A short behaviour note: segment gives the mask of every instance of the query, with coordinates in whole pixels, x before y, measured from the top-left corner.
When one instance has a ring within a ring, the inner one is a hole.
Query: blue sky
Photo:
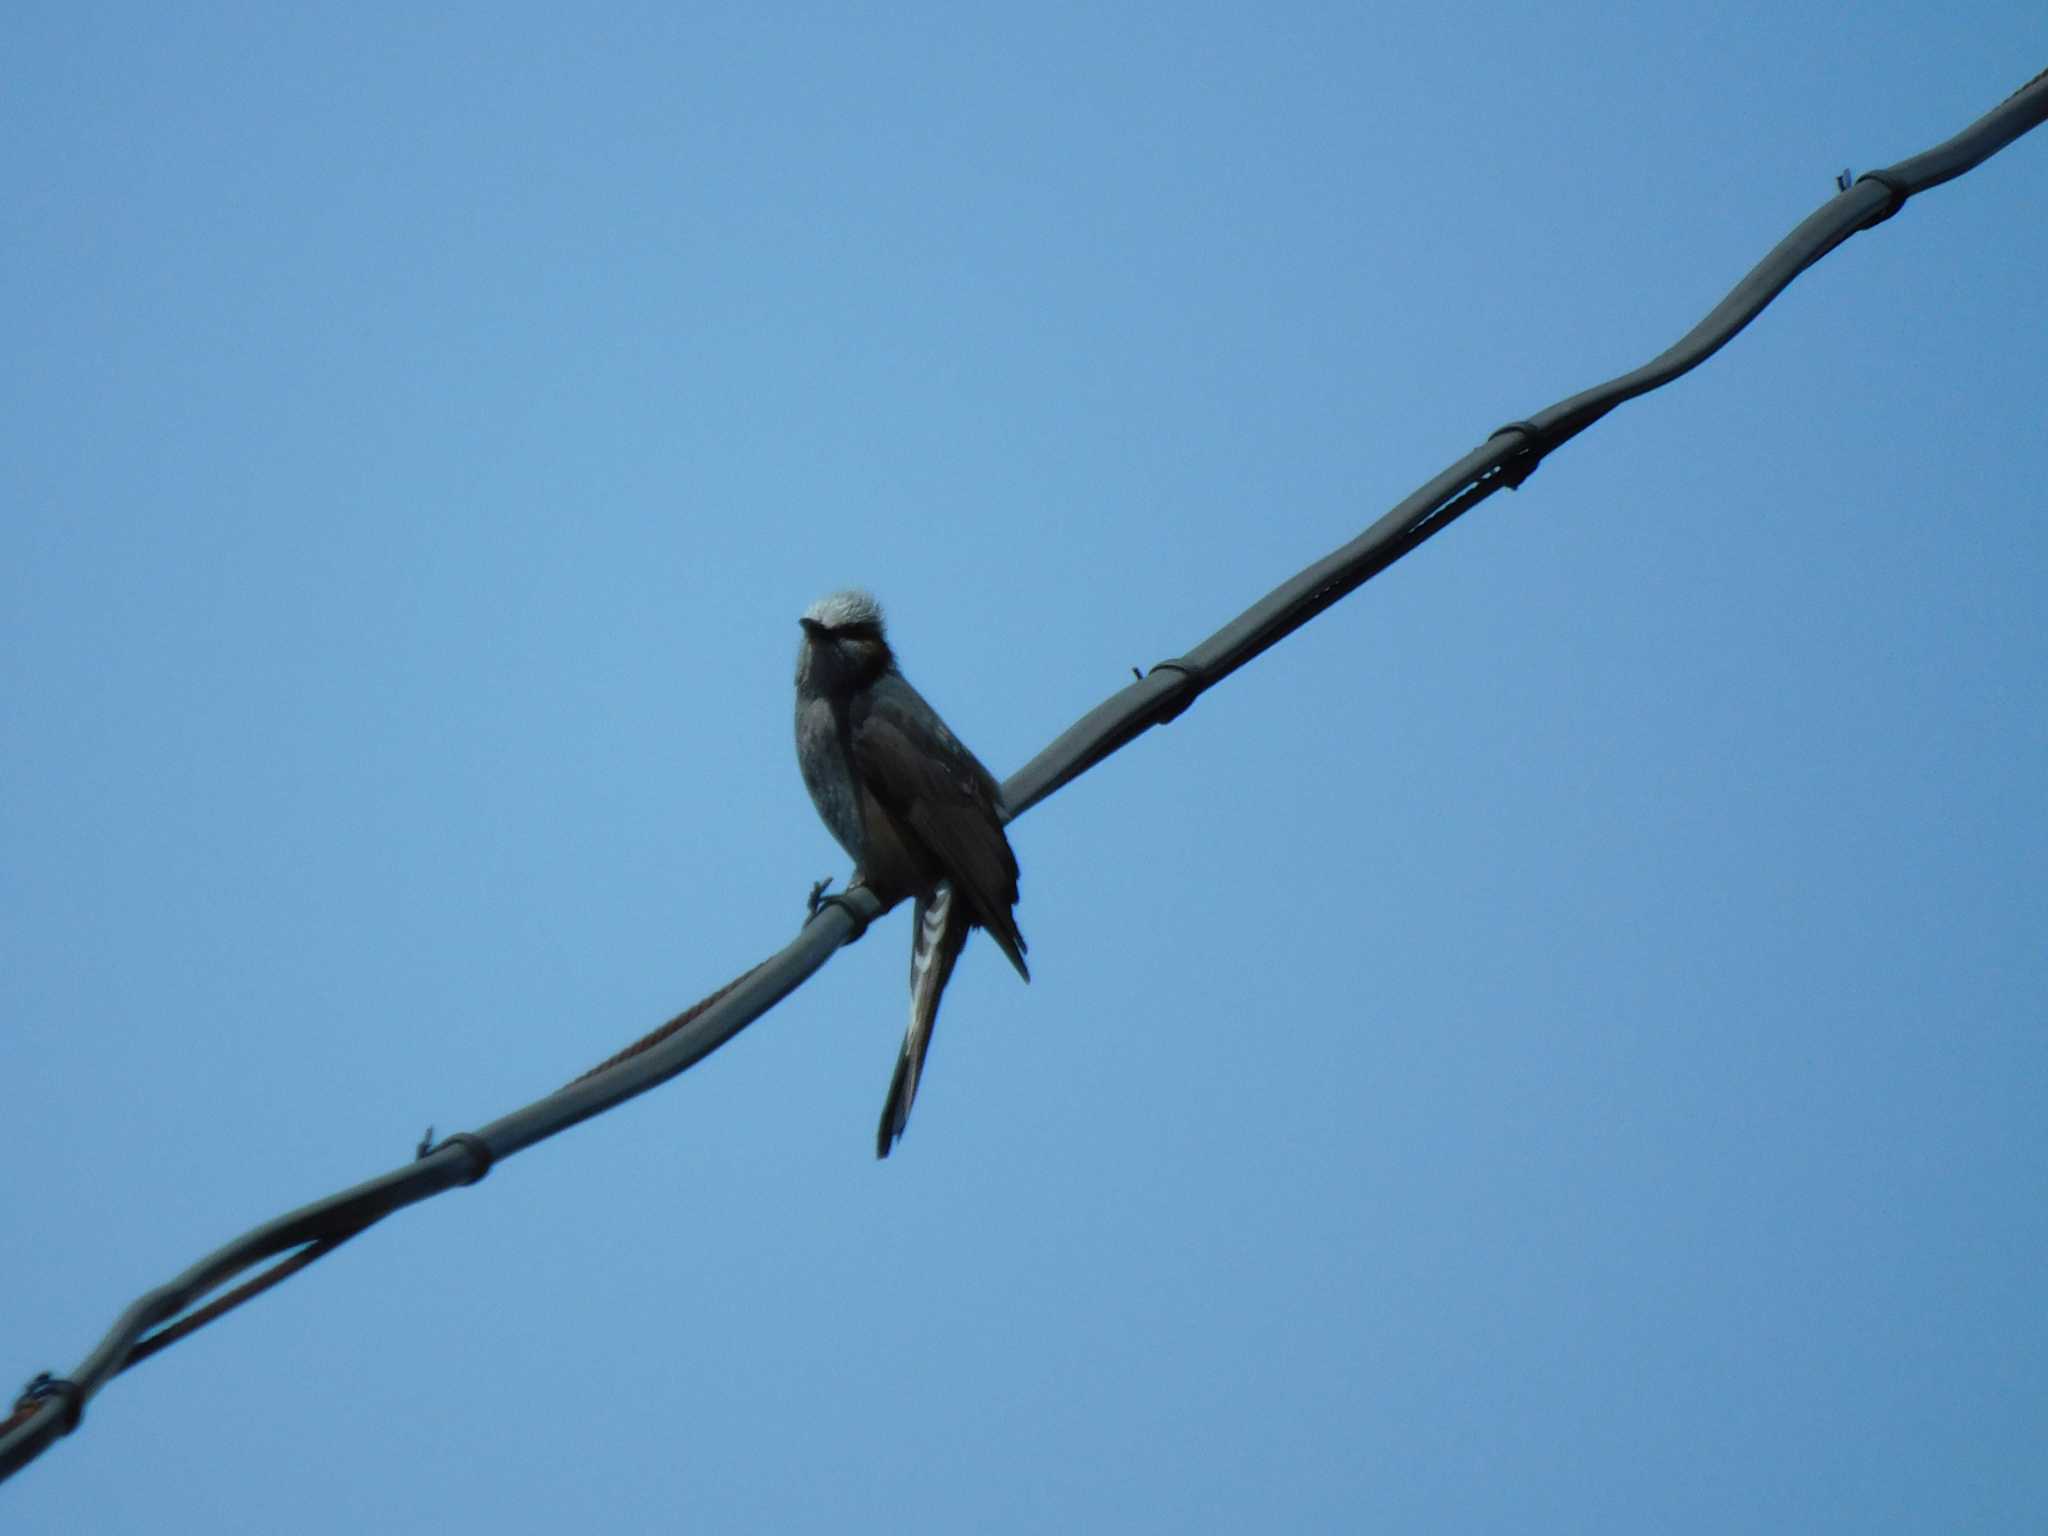
[[[881,594],[906,672],[1001,775],[1129,677],[1197,640],[1490,432],[1665,347],[1834,185],[1945,139],[2048,64],[2039,5],[1634,7],[1546,7],[14,7],[0,27],[10,233],[0,245],[1,1110],[15,1149],[0,1196],[0,1370],[69,1369],[130,1298],[242,1229],[545,1092],[786,941],[811,881],[845,867],[797,779],[789,730],[797,613],[850,582]],[[2023,1530],[2048,1502],[2048,1021],[2044,434],[2048,140],[2036,134],[1823,261],[1705,370],[1612,416],[1504,495],[1016,825],[1033,984],[978,941],[953,983],[909,1137],[885,1165],[870,1143],[903,1021],[907,916],[894,914],[731,1047],[682,1079],[380,1229],[104,1391],[80,1431],[0,1491],[9,1531],[885,1530]]]

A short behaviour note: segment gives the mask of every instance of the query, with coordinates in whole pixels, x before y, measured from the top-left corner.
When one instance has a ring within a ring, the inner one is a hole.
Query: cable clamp
[[[1542,431],[1531,421],[1520,420],[1507,423],[1489,434],[1488,441],[1513,433],[1521,433],[1524,440],[1499,467],[1496,473],[1509,490],[1517,489],[1538,467],[1549,450]]]
[[[83,1418],[84,1394],[76,1382],[43,1371],[30,1381],[14,1405],[16,1413],[39,1408],[44,1401],[62,1399],[59,1433],[69,1435]]]
[[[469,1152],[472,1172],[463,1181],[463,1185],[472,1185],[482,1180],[494,1164],[495,1156],[488,1144],[481,1137],[469,1132],[454,1133],[436,1142],[431,1141],[431,1130],[417,1150],[417,1157],[424,1158],[452,1146],[461,1146]]]
[[[1183,713],[1210,684],[1205,669],[1183,657],[1155,663],[1145,677],[1164,671],[1178,672],[1188,683],[1170,697],[1154,719],[1155,724],[1169,723]]]
[[[1873,182],[1884,188],[1888,195],[1887,203],[1858,228],[1867,229],[1894,216],[1902,207],[1911,194],[1909,189],[1882,172],[1867,172],[1855,178],[1856,186],[1866,182]]]

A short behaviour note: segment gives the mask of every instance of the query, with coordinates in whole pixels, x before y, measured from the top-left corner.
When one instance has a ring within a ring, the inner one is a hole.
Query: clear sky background
[[[2048,64],[2040,3],[1650,6],[10,6],[0,26],[0,331],[0,1124],[0,1371],[69,1370],[131,1298],[245,1228],[543,1093],[786,942],[813,880],[846,872],[794,769],[790,689],[800,610],[850,582],[882,596],[907,673],[1000,775],[1145,666],[1186,648],[1489,433],[1668,345],[1834,185],[1947,138]],[[714,1530],[2036,1531],[2048,1497],[2048,637],[2047,135],[2037,134],[1827,258],[1702,372],[1623,410],[1299,635],[1015,825],[1034,984],[978,940],[953,985],[908,1139],[880,1165],[871,1138],[904,1019],[908,916],[895,914],[698,1071],[383,1227],[102,1393],[78,1433],[0,1490],[9,1533]]]

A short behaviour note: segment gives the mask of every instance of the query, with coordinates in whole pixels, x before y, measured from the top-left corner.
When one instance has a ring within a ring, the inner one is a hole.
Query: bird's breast
[[[818,698],[799,702],[796,717],[796,743],[800,771],[822,821],[857,865],[865,861],[861,797],[830,700]]]

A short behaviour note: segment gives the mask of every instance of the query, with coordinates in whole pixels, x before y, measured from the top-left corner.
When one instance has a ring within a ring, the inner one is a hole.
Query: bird
[[[877,1129],[877,1158],[886,1158],[903,1134],[916,1095],[944,987],[973,928],[985,928],[1027,984],[1026,944],[1015,920],[1020,868],[1004,831],[1005,811],[997,781],[902,674],[886,638],[881,606],[866,590],[848,589],[823,596],[803,613],[796,673],[796,746],[801,775],[822,820],[856,865],[855,882],[867,885],[886,906],[914,897],[909,1022]]]

